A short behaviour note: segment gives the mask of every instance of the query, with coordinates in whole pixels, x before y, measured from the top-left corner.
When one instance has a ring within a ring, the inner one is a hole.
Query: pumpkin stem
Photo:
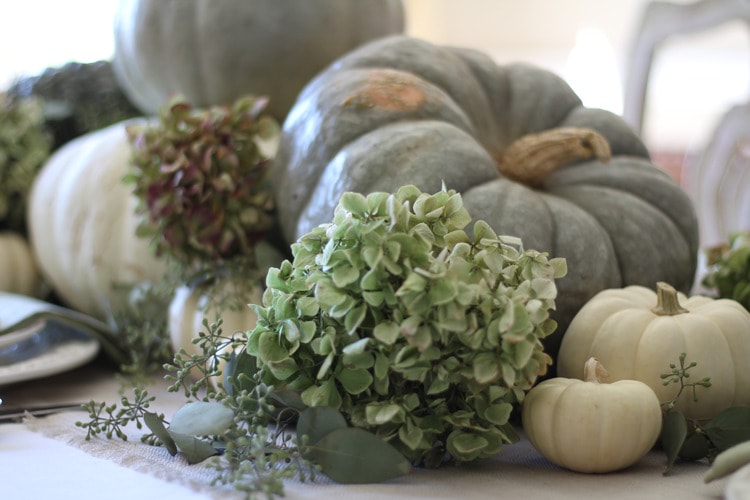
[[[561,127],[534,134],[525,135],[509,145],[498,157],[497,166],[499,172],[506,177],[532,187],[540,187],[548,175],[559,167],[572,161],[586,159],[594,157],[603,162],[607,162],[611,157],[611,151],[608,141],[598,132],[590,128],[568,127]]]
[[[657,305],[650,310],[660,316],[670,316],[690,312],[680,305],[676,289],[667,283],[663,282],[658,282],[656,286],[657,300]]]
[[[583,380],[587,382],[600,383],[600,379],[609,377],[609,374],[602,364],[595,357],[591,357],[584,363],[584,373]]]

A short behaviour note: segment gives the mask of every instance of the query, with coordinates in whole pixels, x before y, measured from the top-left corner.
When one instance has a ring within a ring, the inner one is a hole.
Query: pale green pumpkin
[[[698,226],[692,203],[676,181],[650,161],[646,147],[620,117],[606,111],[586,108],[564,80],[548,71],[523,64],[501,66],[482,53],[466,49],[441,47],[410,37],[394,36],[373,42],[342,57],[307,85],[286,119],[272,175],[281,228],[288,243],[331,218],[335,206],[343,192],[393,192],[403,185],[413,184],[427,193],[445,187],[459,191],[472,217],[487,221],[497,233],[520,237],[524,246],[567,259],[569,274],[559,281],[556,317],[562,330],[585,302],[601,289],[666,280],[685,291],[693,284],[698,250]],[[553,166],[548,172],[524,174],[528,165]],[[542,133],[527,142],[508,147],[519,139]],[[555,354],[557,341],[548,339],[550,353]]]

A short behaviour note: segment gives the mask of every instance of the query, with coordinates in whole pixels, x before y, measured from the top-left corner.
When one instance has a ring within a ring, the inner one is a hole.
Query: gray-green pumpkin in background
[[[676,181],[651,162],[645,145],[617,114],[585,107],[570,87],[559,77],[546,70],[523,64],[499,65],[484,54],[470,49],[441,47],[403,35],[376,40],[340,58],[308,84],[287,117],[272,175],[281,231],[289,243],[332,218],[334,208],[343,192],[396,191],[400,186],[411,184],[432,193],[442,185],[460,192],[472,218],[486,220],[497,233],[521,237],[524,247],[567,259],[568,275],[558,282],[557,310],[553,314],[559,325],[558,332],[547,340],[548,351],[555,356],[563,332],[576,312],[599,290],[637,284],[652,287],[658,281],[665,281],[682,291],[688,291],[693,283],[698,251],[697,219],[691,201]],[[609,144],[609,161],[596,158],[569,159],[533,186],[500,173],[512,143],[523,137],[560,128],[593,129]]]
[[[400,0],[121,0],[116,13],[114,32],[115,49],[113,67],[124,92],[145,113],[153,115],[172,94],[181,93],[195,107],[230,104],[245,94],[270,97],[269,112],[281,121],[305,84],[328,64],[348,51],[374,38],[404,32],[404,10]]]

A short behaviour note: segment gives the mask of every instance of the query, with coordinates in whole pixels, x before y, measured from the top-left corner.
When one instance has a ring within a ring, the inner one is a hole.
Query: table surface
[[[45,498],[170,499],[242,498],[233,490],[210,485],[213,471],[201,466],[189,466],[176,457],[169,456],[163,448],[150,447],[139,442],[136,435],[127,442],[98,439],[84,441],[85,431],[75,426],[76,421],[85,419],[86,413],[76,411],[14,423],[0,424],[0,498],[27,499]],[[381,484],[357,485],[337,485],[323,478],[308,484],[291,480],[285,483],[285,498],[297,499],[326,498],[336,495],[361,499],[409,498],[413,499],[522,497],[526,499],[608,498],[625,499],[724,499],[729,479],[704,484],[702,478],[707,467],[706,463],[679,463],[670,475],[662,475],[666,459],[662,452],[653,451],[637,464],[626,470],[608,474],[580,474],[557,467],[546,460],[524,439],[506,447],[494,458],[469,465],[445,467],[437,470],[414,470],[407,476]],[[59,375],[0,388],[0,393],[5,405],[24,408],[42,404],[77,403],[93,400],[119,403],[118,392],[121,386],[111,367],[98,360],[78,369]],[[155,409],[169,415],[185,401],[183,394],[166,392],[167,383],[157,377],[149,391],[158,398]]]

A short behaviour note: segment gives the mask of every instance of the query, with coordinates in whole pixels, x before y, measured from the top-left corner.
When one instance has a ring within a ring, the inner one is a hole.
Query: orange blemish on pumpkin
[[[368,81],[364,87],[355,95],[351,96],[345,100],[344,106],[352,105],[362,108],[378,108],[388,111],[410,111],[420,108],[426,100],[426,95],[415,82],[404,78],[395,78],[391,76]]]

